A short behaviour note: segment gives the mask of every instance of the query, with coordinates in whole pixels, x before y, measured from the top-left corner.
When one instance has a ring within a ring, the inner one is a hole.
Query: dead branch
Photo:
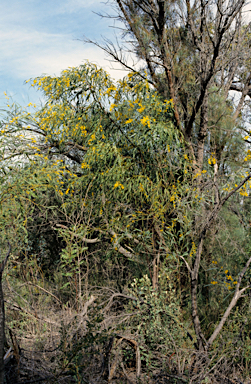
[[[35,287],[39,289],[56,299],[60,304],[61,305],[62,305],[62,301],[56,296],[44,288],[38,285],[31,282],[25,282],[24,284],[20,285],[20,287],[18,288],[20,288],[25,285],[30,285]]]
[[[82,239],[82,241],[88,243],[93,244],[101,241],[101,240],[97,238],[93,239],[90,239],[83,237],[80,235],[74,232],[70,231],[68,227],[64,225],[60,224],[56,224],[56,227],[59,227],[67,230],[69,234],[70,234],[74,236]],[[54,227],[51,228],[56,230],[56,228],[52,228]]]
[[[240,288],[241,282],[251,262],[251,256],[246,263],[245,267],[244,267],[239,276],[234,295],[220,322],[209,339],[207,343],[207,350],[211,346],[214,341],[219,334],[231,311],[234,307],[241,296],[250,286],[245,287],[240,290]]]

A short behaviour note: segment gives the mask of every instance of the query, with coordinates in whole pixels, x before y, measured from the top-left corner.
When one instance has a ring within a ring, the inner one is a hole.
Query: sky
[[[114,13],[110,6],[99,0],[1,0],[0,29],[0,109],[5,103],[4,91],[11,96],[13,100],[23,106],[31,102],[38,103],[41,94],[29,86],[24,81],[44,74],[52,75],[59,75],[61,71],[69,67],[78,66],[88,60],[95,63],[104,68],[116,79],[123,77],[126,73],[120,69],[119,65],[109,63],[103,51],[92,45],[83,44],[83,36],[100,41],[102,35],[114,41],[114,28],[109,28],[114,22],[110,19],[101,18],[94,12],[101,12]],[[247,10],[251,9],[249,4]]]
[[[78,66],[88,60],[95,63],[104,68],[116,79],[123,77],[125,72],[120,70],[118,65],[110,63],[102,50],[92,45],[83,43],[83,36],[101,41],[101,35],[114,40],[114,29],[109,27],[114,21],[99,17],[95,12],[113,12],[110,6],[103,3],[99,0],[7,0],[1,0],[0,29],[0,108],[5,102],[4,91],[16,102],[24,106],[30,102],[38,102],[41,95],[32,88],[25,81],[43,74],[54,75],[59,75],[61,71],[69,67]]]

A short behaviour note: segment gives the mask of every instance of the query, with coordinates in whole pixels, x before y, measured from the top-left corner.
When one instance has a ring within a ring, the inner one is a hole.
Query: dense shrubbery
[[[196,260],[199,229],[214,206],[215,192],[212,171],[213,156],[209,154],[207,164],[199,175],[193,173],[193,165],[182,134],[177,134],[173,124],[172,101],[162,101],[148,83],[137,75],[130,75],[115,85],[104,71],[93,65],[88,64],[62,72],[59,78],[38,78],[32,82],[43,89],[47,100],[43,107],[31,113],[22,111],[13,105],[9,112],[7,121],[2,121],[2,175],[0,220],[2,226],[1,241],[3,248],[9,238],[12,244],[12,257],[7,275],[8,286],[14,286],[23,299],[15,304],[23,308],[22,300],[31,301],[40,313],[39,320],[53,315],[43,307],[40,297],[47,291],[51,300],[56,300],[55,324],[60,324],[61,308],[72,308],[61,328],[61,339],[56,337],[60,353],[53,359],[65,374],[70,370],[77,377],[100,376],[104,381],[130,369],[145,380],[162,375],[203,379],[215,363],[224,356],[226,365],[241,348],[237,358],[245,368],[249,365],[249,349],[242,344],[248,337],[249,306],[246,300],[240,302],[222,332],[221,339],[215,341],[209,354],[212,358],[204,361],[196,351],[196,336],[191,320],[190,278],[187,269],[192,268]],[[209,230],[209,236],[205,243],[199,277],[198,306],[205,338],[209,339],[229,303],[236,285],[241,264],[245,264],[249,246],[247,217],[238,216],[239,207],[249,187],[245,184],[226,206]],[[219,188],[223,197],[245,174],[245,168],[239,168],[238,172],[222,174],[219,180]],[[29,332],[29,320],[18,318],[24,333]],[[98,361],[94,366],[86,355],[83,361],[83,349]],[[230,170],[232,158],[225,157],[225,166]],[[10,149],[18,139],[19,152]],[[13,321],[9,324],[15,329],[17,325]],[[239,220],[245,220],[240,228]],[[201,367],[198,377],[198,363]]]
[[[132,72],[115,84],[105,71],[90,63],[63,71],[59,77],[42,76],[29,81],[43,92],[44,104],[38,107],[30,103],[25,110],[11,103],[1,122],[0,221],[1,225],[0,244],[3,251],[9,241],[13,249],[5,278],[7,323],[19,340],[23,351],[17,353],[20,381],[30,378],[61,382],[93,383],[98,382],[164,382],[211,383],[248,377],[250,368],[250,214],[249,133],[246,127],[244,101],[249,92],[248,77],[249,60],[246,56],[248,29],[240,28],[237,15],[242,6],[239,1],[232,5],[232,15],[222,8],[222,19],[211,3],[200,2],[200,15],[187,3],[186,26],[177,10],[182,4],[159,2],[154,10],[151,2],[144,2],[151,12],[130,0],[118,4],[136,54],[146,62],[147,69]],[[234,76],[243,84],[242,97],[237,106],[228,94],[231,89],[240,90]],[[36,349],[38,357],[31,370],[29,352]],[[178,58],[167,64],[168,50]],[[239,63],[234,62],[233,51],[238,52]],[[6,380],[12,381],[10,372],[6,368]],[[160,31],[166,23],[168,34]],[[197,31],[194,21],[202,25]],[[119,59],[115,51],[112,57]]]

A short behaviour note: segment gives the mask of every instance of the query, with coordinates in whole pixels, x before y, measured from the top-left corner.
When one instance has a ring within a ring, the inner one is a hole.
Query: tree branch
[[[238,300],[246,289],[248,289],[250,286],[245,287],[240,290],[240,286],[242,279],[250,265],[251,261],[251,256],[246,263],[246,264],[239,276],[234,295],[220,322],[209,339],[207,343],[207,349],[210,348],[210,347],[219,334],[231,311],[236,304]]]
[[[94,244],[100,242],[101,240],[97,238],[93,239],[90,239],[83,237],[80,235],[74,232],[70,231],[68,227],[64,225],[60,224],[56,224],[56,227],[62,228],[67,230],[69,234],[70,234],[76,237],[81,238],[82,241],[90,244]],[[53,228],[53,227],[51,228],[57,230],[57,228]]]

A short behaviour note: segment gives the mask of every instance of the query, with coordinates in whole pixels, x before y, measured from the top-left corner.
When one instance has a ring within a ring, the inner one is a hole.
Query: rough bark
[[[201,172],[203,168],[204,152],[205,138],[206,140],[208,129],[208,95],[207,92],[201,109],[200,124],[200,128],[198,136],[197,158],[197,168],[199,172]],[[198,180],[199,182],[201,178],[199,176]]]

